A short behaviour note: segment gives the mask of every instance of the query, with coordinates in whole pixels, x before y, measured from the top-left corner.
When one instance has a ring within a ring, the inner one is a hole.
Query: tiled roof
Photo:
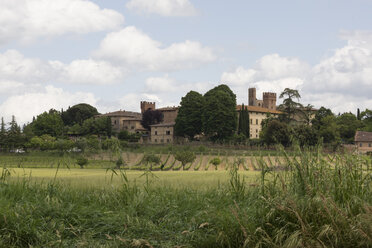
[[[130,117],[138,119],[140,119],[142,118],[142,114],[141,113],[126,111],[114,111],[116,112],[111,112],[104,114],[98,116],[102,116],[117,117]]]
[[[149,126],[153,127],[161,127],[174,126],[175,124],[175,122],[170,122],[172,123],[163,123],[151,125]]]
[[[357,131],[355,135],[355,141],[358,142],[372,142],[372,132],[358,131]]]
[[[156,110],[163,111],[173,111],[178,110],[179,107],[174,107],[176,106],[172,107],[165,107],[156,109]]]
[[[276,110],[271,109],[255,106],[248,106],[244,105],[244,107],[247,107],[248,111],[253,112],[269,113],[276,114],[280,114],[283,112]],[[237,105],[236,110],[238,110],[238,111],[242,109],[242,106],[241,105]]]

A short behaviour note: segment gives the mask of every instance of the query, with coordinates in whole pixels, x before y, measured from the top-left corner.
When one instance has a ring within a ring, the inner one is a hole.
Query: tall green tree
[[[84,103],[81,103],[70,107],[65,111],[62,110],[61,116],[63,121],[65,125],[71,126],[75,124],[79,124],[82,125],[82,123],[86,120],[95,116],[99,114],[96,108],[88,104]]]
[[[241,109],[239,112],[238,132],[238,134],[242,134],[247,138],[251,137],[250,136],[250,126],[249,113],[247,107],[242,104]]]
[[[6,131],[5,124],[3,116],[1,119],[0,134],[0,149],[1,149],[5,148],[6,144]]]
[[[337,118],[336,122],[338,126],[338,130],[340,134],[340,137],[342,141],[347,143],[351,143],[354,141],[354,137],[357,129],[361,127],[362,125],[361,121],[357,119],[357,118],[354,114],[350,113],[344,113],[338,117]]]
[[[9,124],[9,128],[7,132],[6,145],[8,148],[13,149],[21,147],[23,145],[23,141],[22,137],[21,130],[20,126],[18,125],[16,121],[15,116],[12,116],[12,120]]]
[[[279,98],[283,98],[283,103],[279,105],[279,110],[280,110],[285,113],[284,114],[284,121],[288,123],[296,121],[295,117],[301,115],[302,113],[303,105],[298,102],[301,97],[298,91],[293,89],[288,88],[284,88],[286,89],[280,94]]]
[[[366,109],[366,110],[362,112],[360,116],[361,116],[361,118],[363,126],[362,130],[372,132],[372,110]]]
[[[220,85],[207,92],[204,96],[203,121],[203,128],[205,135],[209,136],[213,140],[221,140],[232,137],[237,127],[236,97],[234,93],[230,89],[227,85]]]
[[[63,134],[64,130],[64,124],[61,117],[60,113],[52,109],[48,112],[45,112],[37,116],[35,120],[32,124],[33,132],[38,136],[42,136],[40,135],[46,134],[50,135],[54,137],[60,136]]]
[[[288,124],[285,123],[275,119],[272,119],[264,125],[260,135],[265,143],[269,145],[278,144],[282,144],[283,146],[287,146],[291,145],[291,130]]]
[[[319,130],[321,128],[322,124],[321,120],[325,117],[330,116],[334,116],[334,115],[331,110],[322,106],[316,113],[314,118],[311,120],[312,126],[315,130]]]
[[[178,111],[178,114],[175,121],[175,132],[177,136],[187,137],[193,139],[194,136],[202,132],[202,120],[203,112],[204,100],[203,96],[199,93],[195,91],[189,91],[181,100],[180,107]]]

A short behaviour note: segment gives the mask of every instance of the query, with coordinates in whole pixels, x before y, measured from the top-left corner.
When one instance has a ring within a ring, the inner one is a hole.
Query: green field
[[[113,166],[102,167],[88,166],[80,170],[73,164],[68,164],[73,158],[44,155],[44,165],[33,164],[36,156],[8,156],[0,159],[3,163],[0,172],[0,247],[182,247],[336,247],[372,247],[372,163],[370,158],[357,155],[343,154],[325,154],[299,150],[294,157],[284,153],[279,157],[244,157],[245,166],[237,165],[234,157],[225,158],[223,164],[216,170],[207,163],[211,156],[200,156],[185,172],[173,161],[167,160],[168,154],[161,155],[161,159],[170,169],[166,171],[151,171],[140,163],[142,154],[128,154],[127,159],[134,162],[125,170],[112,170]],[[90,162],[101,161],[97,158],[90,158]],[[26,166],[29,161],[33,168]]]
[[[11,174],[11,180],[14,182],[29,179],[33,182],[48,182],[55,181],[61,184],[80,188],[93,187],[91,188],[118,187],[123,183],[119,170],[89,169],[68,169],[32,168],[33,169],[27,168],[12,168],[8,170]],[[215,188],[221,185],[225,186],[229,180],[229,172],[224,170],[220,171],[166,171],[162,172],[158,171],[153,172],[147,175],[148,180],[150,180],[152,186],[164,187],[181,188],[206,189]],[[142,171],[122,171],[126,173],[130,184],[143,185],[146,183],[146,174]],[[248,183],[255,183],[260,173],[256,171],[242,171],[241,174]],[[0,174],[1,174],[3,170],[1,167]]]

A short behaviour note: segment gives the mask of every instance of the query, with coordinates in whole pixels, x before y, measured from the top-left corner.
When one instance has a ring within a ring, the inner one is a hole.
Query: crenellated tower
[[[141,112],[142,114],[146,111],[150,109],[151,110],[155,110],[155,102],[140,101],[142,102],[140,102]]]
[[[263,95],[263,107],[266,108],[274,110],[276,110],[276,93],[268,92],[264,92]]]

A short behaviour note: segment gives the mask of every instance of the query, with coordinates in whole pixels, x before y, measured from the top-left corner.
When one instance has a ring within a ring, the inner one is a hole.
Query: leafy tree
[[[80,157],[78,157],[76,161],[76,162],[80,167],[81,169],[85,168],[83,167],[88,164],[88,159],[82,156]]]
[[[191,163],[194,162],[195,158],[196,158],[195,154],[191,151],[187,150],[183,150],[175,153],[175,158],[176,160],[181,162],[183,170],[187,163]]]
[[[284,112],[284,120],[288,123],[295,121],[296,121],[295,116],[300,114],[302,110],[303,106],[300,103],[295,101],[296,98],[298,102],[299,100],[301,97],[298,91],[293,89],[288,88],[284,88],[286,89],[280,94],[279,98],[283,98],[283,103],[279,105],[279,109]]]
[[[293,134],[294,138],[298,141],[300,146],[314,146],[316,145],[318,141],[318,137],[317,134],[313,128],[307,125],[297,125],[293,127]]]
[[[361,113],[361,117],[362,123],[364,127],[362,129],[363,131],[367,131],[372,132],[372,110],[367,109]]]
[[[162,112],[158,110],[153,110],[149,109],[145,111],[142,116],[141,124],[145,129],[150,130],[150,126],[156,124],[160,123],[162,122],[164,117]]]
[[[44,134],[44,135],[37,137],[39,136],[32,137],[29,143],[29,145],[31,148],[43,150],[51,150],[55,149],[56,141],[55,137],[53,137],[47,134]]]
[[[194,91],[190,91],[183,97],[181,101],[179,110],[176,119],[175,128],[175,132],[177,136],[190,137],[192,140],[194,136],[202,132],[202,120],[204,100],[203,96],[199,93]]]
[[[95,116],[99,114],[96,108],[88,104],[84,103],[79,103],[81,104],[78,104],[68,108],[67,111],[61,113],[62,119],[65,125],[71,126],[75,124],[79,124],[82,125],[82,123],[86,120]]]
[[[354,114],[350,113],[344,113],[338,117],[337,118],[336,122],[338,126],[338,130],[340,134],[340,138],[345,142],[347,143],[351,143],[354,141],[354,137],[357,129],[361,127],[362,123],[357,118]]]
[[[101,135],[110,137],[111,133],[111,127],[112,129],[111,122],[111,118],[109,117],[102,117],[98,118],[90,118],[84,121],[81,127],[81,134],[84,135]]]
[[[289,126],[285,123],[274,119],[269,122],[263,127],[261,136],[264,142],[269,145],[277,144],[281,144],[284,146],[290,146],[291,144],[291,130]]]
[[[45,134],[52,135],[50,136],[56,137],[61,136],[63,133],[64,128],[64,124],[60,115],[57,111],[56,111],[52,109],[48,112],[45,112],[37,116],[35,120],[32,124],[32,128],[34,133],[38,136]]]
[[[331,110],[324,107],[321,107],[316,113],[314,119],[312,119],[311,124],[312,122],[312,126],[315,130],[319,130],[322,124],[321,120],[325,117],[330,116],[334,116],[334,115]]]
[[[56,149],[60,152],[63,153],[73,148],[74,146],[74,142],[72,140],[66,139],[60,139],[56,140],[56,141],[54,145],[55,149]]]
[[[144,157],[143,161],[147,164],[146,165],[150,164],[150,170],[152,170],[152,166],[155,165],[157,165],[161,163],[161,161],[160,157],[153,154],[146,154]]]
[[[318,133],[319,137],[323,138],[323,142],[326,143],[334,143],[334,142],[338,143],[340,140],[340,135],[338,129],[338,127],[336,121],[336,117],[332,115],[328,115],[328,116],[323,117],[320,122],[320,127],[318,131]]]
[[[214,165],[215,166],[215,170],[219,169],[218,168],[218,166],[221,162],[220,158],[217,157],[213,158],[213,159],[209,161],[209,163]]]
[[[235,94],[231,91],[229,87],[225,85],[221,85],[214,88],[207,92],[204,96],[203,121],[203,128],[205,135],[209,136],[212,140],[223,140],[232,137],[237,127],[236,99]]]
[[[118,139],[122,141],[137,142],[141,138],[141,134],[134,133],[130,133],[126,130],[122,130],[124,131],[120,131],[118,135]]]

